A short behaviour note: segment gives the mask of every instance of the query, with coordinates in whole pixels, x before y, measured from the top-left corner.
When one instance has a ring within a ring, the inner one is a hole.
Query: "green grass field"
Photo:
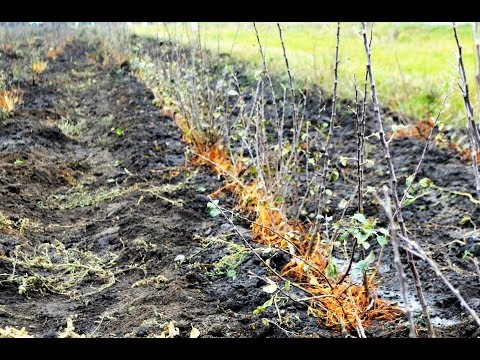
[[[372,44],[372,62],[380,99],[382,103],[409,116],[415,116],[421,119],[436,115],[444,96],[451,86],[455,89],[447,101],[447,108],[443,116],[443,121],[454,126],[463,126],[465,119],[463,103],[457,84],[458,80],[456,55],[457,51],[451,24],[399,23],[376,23],[374,27],[374,38]],[[282,31],[293,76],[300,85],[318,84],[330,94],[333,84],[333,65],[336,36],[336,23],[281,23]],[[234,59],[251,62],[253,71],[261,70],[261,60],[254,29],[252,23],[199,23],[198,27],[201,40],[204,46],[214,52],[231,53]],[[352,79],[355,73],[358,83],[362,86],[365,73],[365,52],[359,23],[342,23],[340,45],[339,86],[339,96],[352,97],[354,93]],[[268,67],[273,74],[286,77],[286,69],[276,23],[257,23],[262,45],[266,48]],[[143,36],[157,36],[161,38],[168,38],[168,33],[173,38],[187,43],[198,36],[192,29],[191,24],[172,23],[146,26],[137,24],[132,26],[134,33]],[[458,25],[459,37],[464,49],[464,58],[473,104],[478,105],[476,90],[475,73],[476,65],[474,53],[472,27],[468,24]]]

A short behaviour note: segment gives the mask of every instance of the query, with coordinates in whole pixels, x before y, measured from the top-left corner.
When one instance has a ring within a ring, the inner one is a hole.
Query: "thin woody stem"
[[[366,23],[362,21],[362,29],[364,45],[367,59],[367,69],[370,81],[374,111],[381,142],[384,152],[384,157],[386,161],[390,177],[390,195],[393,200],[395,208],[396,216],[395,216],[400,228],[400,233],[404,238],[408,238],[406,226],[403,218],[403,214],[400,201],[398,196],[397,185],[397,180],[389,147],[385,136],[376,89],[376,86],[372,69],[370,44],[367,38],[367,32]],[[407,251],[407,260],[414,282],[417,296],[419,300],[425,320],[429,337],[434,337],[434,334],[422,288],[420,278],[412,254]]]
[[[334,69],[334,83],[332,103],[332,109],[329,130],[325,147],[323,172],[317,202],[317,208],[314,226],[309,242],[306,254],[307,259],[313,250],[313,246],[316,241],[320,226],[320,216],[323,211],[323,198],[326,186],[327,179],[326,181],[330,160],[330,151],[332,146],[333,132],[336,120],[336,104],[337,96],[338,74],[339,55],[340,33],[340,22],[337,23],[336,45]]]

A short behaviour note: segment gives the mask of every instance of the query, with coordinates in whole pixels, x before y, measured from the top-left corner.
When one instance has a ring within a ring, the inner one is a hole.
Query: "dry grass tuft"
[[[19,89],[14,89],[12,90],[0,90],[0,111],[7,115],[12,113],[16,109],[17,105],[21,103],[22,99],[22,91]]]
[[[32,62],[32,71],[37,75],[41,74],[42,73],[47,69],[48,65],[49,64],[45,61],[37,61],[39,60]]]

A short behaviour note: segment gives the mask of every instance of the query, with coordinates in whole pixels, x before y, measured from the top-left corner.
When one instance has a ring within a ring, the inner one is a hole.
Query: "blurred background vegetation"
[[[372,47],[372,60],[381,104],[408,116],[424,119],[436,115],[449,86],[458,89],[457,52],[451,23],[375,23]],[[212,52],[222,54],[231,54],[232,58],[252,64],[252,72],[261,70],[261,59],[253,23],[184,23],[132,24],[131,29],[138,35],[179,41],[185,44],[196,42],[199,36],[203,45]],[[324,89],[324,96],[329,96],[332,89],[336,23],[281,23],[292,74],[299,86],[308,88],[315,84]],[[343,23],[340,42],[339,93],[341,97],[352,98],[354,93],[352,78],[355,73],[359,85],[363,85],[365,73],[365,53],[362,40],[360,23]],[[281,44],[275,23],[256,23],[260,38],[266,50],[267,64],[271,73],[287,79]],[[476,93],[475,71],[476,67],[474,52],[472,24],[462,23],[457,26],[464,53],[464,60],[474,105],[478,105]],[[460,92],[456,91],[449,97],[443,117],[444,123],[457,127],[465,125],[465,112]]]

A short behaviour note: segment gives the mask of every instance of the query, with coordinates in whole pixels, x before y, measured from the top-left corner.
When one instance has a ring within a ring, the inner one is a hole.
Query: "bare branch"
[[[367,30],[366,23],[362,21],[363,37],[367,60],[367,71],[369,76],[372,94],[372,98],[377,125],[380,134],[380,138],[384,153],[384,157],[387,163],[390,177],[390,195],[394,202],[395,208],[396,219],[400,227],[400,232],[403,237],[407,238],[407,230],[403,219],[403,215],[400,201],[398,196],[397,185],[397,180],[389,147],[385,136],[376,89],[376,87],[371,62],[371,54],[370,45],[367,39]],[[422,288],[420,278],[412,254],[408,252],[407,254],[407,258],[414,282],[418,299],[421,305],[427,328],[428,335],[434,338],[434,334]]]
[[[470,101],[468,82],[466,76],[462,53],[462,47],[459,40],[455,23],[452,24],[452,25],[458,50],[458,70],[461,82],[460,86],[467,118],[467,130],[469,137],[471,151],[472,167],[475,179],[477,195],[480,197],[480,177],[477,160],[477,154],[480,147],[480,136],[477,124],[475,123],[473,108]]]
[[[452,293],[460,302],[460,303],[465,309],[473,318],[480,327],[480,318],[473,309],[469,306],[461,295],[459,291],[452,285],[441,271],[436,263],[432,259],[428,257],[418,243],[407,238],[402,235],[398,236],[410,246],[404,246],[404,248],[407,252],[411,252],[413,247],[415,251],[416,256],[418,256],[423,260],[427,262],[429,266],[433,269],[437,276],[440,277],[445,284],[450,289]]]
[[[320,227],[320,216],[323,211],[323,198],[326,186],[327,179],[327,175],[329,168],[331,145],[332,147],[333,132],[336,120],[336,104],[337,96],[338,74],[339,54],[340,32],[340,22],[337,23],[336,45],[334,69],[334,83],[332,103],[332,109],[329,130],[325,147],[323,172],[318,196],[316,213],[314,227],[309,242],[306,254],[307,259],[313,250],[313,246],[317,239],[317,235]]]
[[[410,326],[410,337],[416,337],[416,330],[412,312],[411,311],[407,294],[407,290],[406,277],[400,257],[399,246],[397,235],[397,230],[395,226],[393,214],[392,215],[391,201],[388,189],[385,185],[383,188],[383,195],[384,199],[383,201],[376,195],[377,202],[381,205],[389,221],[390,225],[390,232],[392,245],[394,253],[394,262],[396,269],[400,285],[400,289],[402,297],[404,302],[405,308],[405,313],[407,316]]]

